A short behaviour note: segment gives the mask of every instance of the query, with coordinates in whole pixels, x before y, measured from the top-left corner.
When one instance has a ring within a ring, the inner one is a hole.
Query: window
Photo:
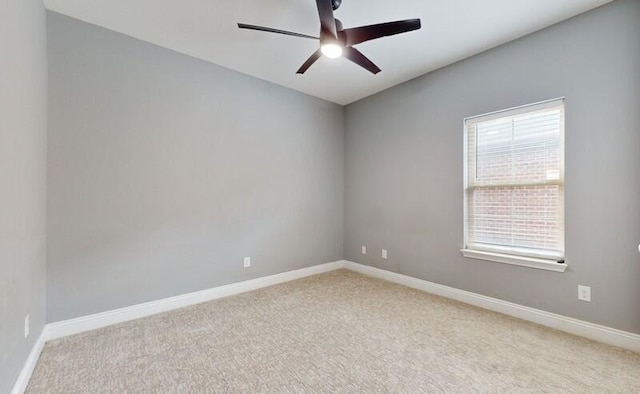
[[[564,255],[564,99],[558,99],[465,119],[465,246],[462,251],[464,256],[557,271],[565,271]]]

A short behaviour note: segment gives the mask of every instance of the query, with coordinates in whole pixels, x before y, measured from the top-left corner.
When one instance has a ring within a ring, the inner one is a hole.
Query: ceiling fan
[[[334,17],[334,11],[340,7],[342,0],[316,0],[317,7],[321,25],[319,37],[267,27],[238,23],[238,27],[242,29],[248,29],[287,35],[304,38],[319,40],[320,48],[310,56],[298,70],[296,74],[303,74],[323,55],[329,58],[337,58],[343,56],[374,74],[380,73],[381,69],[359,51],[352,46],[375,39],[421,29],[421,19],[411,19],[377,24],[345,29],[340,21]]]

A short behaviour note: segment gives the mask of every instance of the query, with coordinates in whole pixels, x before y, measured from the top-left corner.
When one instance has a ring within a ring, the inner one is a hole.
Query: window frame
[[[564,97],[557,98],[464,118],[463,125],[464,185],[464,209],[463,213],[464,219],[464,233],[462,255],[469,258],[491,261],[559,272],[565,272],[568,266],[564,261],[565,245],[565,214],[564,210],[565,196],[565,115],[566,101]],[[559,179],[530,182],[504,182],[488,184],[477,184],[469,179],[469,129],[473,124],[540,111],[562,107],[562,119],[560,123],[559,152],[560,150]],[[469,194],[473,189],[490,187],[539,186],[550,185],[558,186],[559,191],[560,233],[560,242],[562,246],[562,255],[556,255],[540,253],[536,253],[532,250],[518,250],[518,248],[505,246],[484,246],[480,243],[474,244],[469,242],[469,211],[468,202]]]

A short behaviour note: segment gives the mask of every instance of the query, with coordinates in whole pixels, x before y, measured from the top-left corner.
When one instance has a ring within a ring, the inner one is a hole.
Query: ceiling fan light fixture
[[[327,58],[334,59],[344,56],[345,58],[375,75],[382,70],[353,46],[369,41],[384,37],[410,32],[421,28],[421,19],[408,19],[362,26],[345,29],[341,21],[335,17],[334,13],[340,6],[343,0],[316,0],[316,4],[320,23],[320,35],[316,37],[305,34],[261,26],[238,23],[238,28],[260,31],[316,40],[319,40],[319,47],[302,65],[295,74],[303,74],[317,61],[323,56]]]
[[[324,56],[331,59],[334,59],[339,57],[342,56],[343,50],[342,46],[336,43],[331,42],[333,43],[326,43],[321,45],[321,51]]]

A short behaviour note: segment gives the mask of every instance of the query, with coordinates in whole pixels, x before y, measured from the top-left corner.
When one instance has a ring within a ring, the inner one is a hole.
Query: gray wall
[[[41,0],[0,0],[0,394],[10,391],[33,345],[43,329],[45,318],[45,275],[46,239],[45,235],[46,177],[47,74],[45,12]],[[24,339],[24,320],[26,315],[30,315],[30,336]]]
[[[48,321],[52,322],[230,283],[341,259],[343,254],[344,123],[342,107],[53,13],[48,13],[50,87],[48,183]],[[243,256],[252,256],[252,268],[243,269]]]
[[[639,333],[640,257],[635,249],[640,239],[640,154],[640,111],[640,24],[640,1],[618,0],[612,4],[391,89],[347,107],[344,115],[338,106],[52,13],[49,17],[50,80],[48,321],[55,321],[343,258],[343,216],[345,257],[355,261],[530,306]],[[560,96],[567,97],[566,257],[571,269],[562,274],[461,258],[462,242],[462,121],[463,117]],[[577,284],[593,286],[593,303],[577,302]],[[252,269],[241,268],[244,255],[253,257]],[[381,247],[389,249],[389,260],[382,261],[379,256]],[[359,254],[362,244],[369,245],[369,255]],[[342,143],[346,129],[346,152]]]
[[[618,0],[610,4],[539,32],[411,81],[346,107],[346,150],[345,257],[350,260],[454,287],[633,332],[640,333],[640,255],[637,250],[640,235],[640,0]],[[566,260],[570,267],[565,274],[463,258],[459,251],[463,245],[463,118],[470,116],[562,96],[566,96]],[[593,303],[584,303],[577,300],[577,284],[592,285]],[[380,258],[380,248],[389,249],[389,259],[385,261]],[[360,255],[360,245],[369,245],[369,255]]]

